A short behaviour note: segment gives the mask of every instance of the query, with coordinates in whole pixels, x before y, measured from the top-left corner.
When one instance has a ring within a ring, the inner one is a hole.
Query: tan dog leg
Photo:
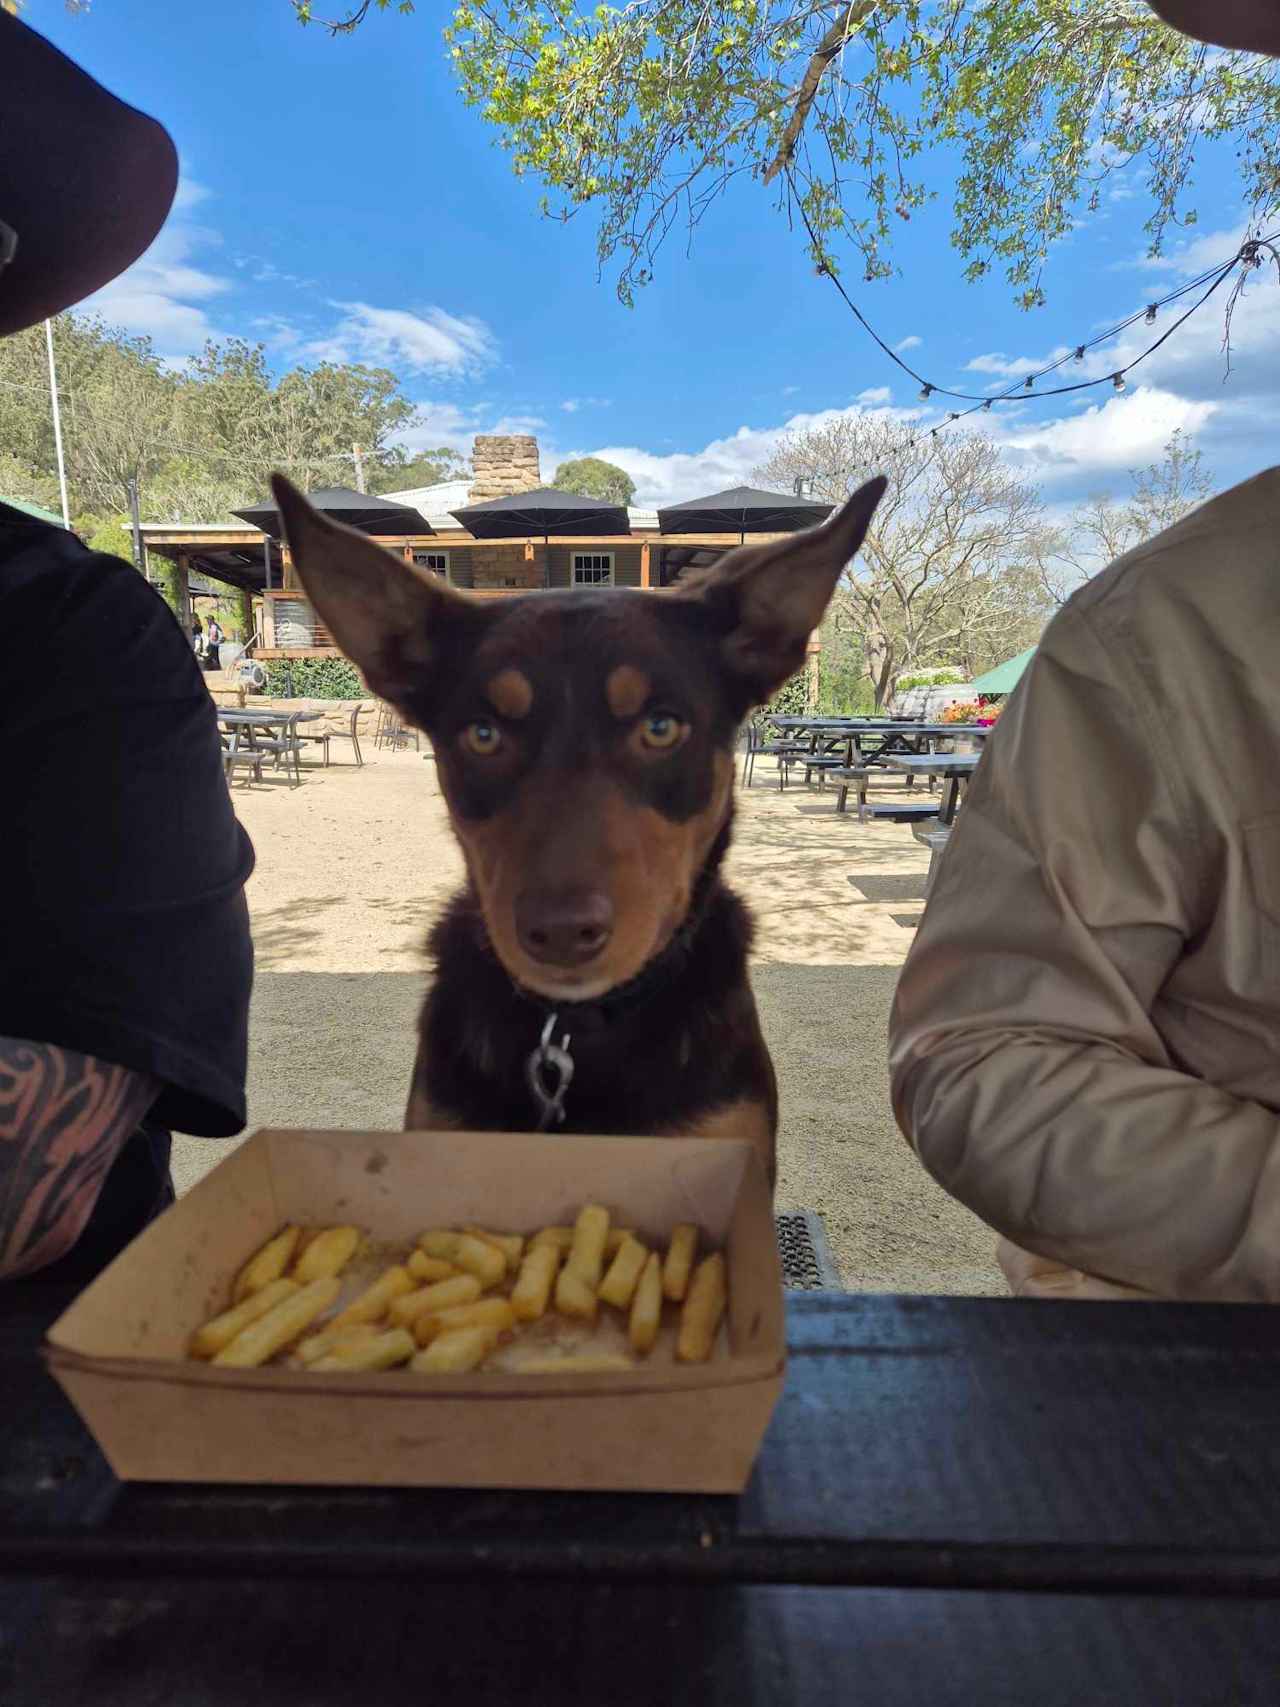
[[[714,1108],[691,1122],[658,1135],[663,1136],[746,1139],[753,1143],[764,1167],[771,1191],[776,1183],[776,1132],[765,1105],[760,1102],[743,1099]]]

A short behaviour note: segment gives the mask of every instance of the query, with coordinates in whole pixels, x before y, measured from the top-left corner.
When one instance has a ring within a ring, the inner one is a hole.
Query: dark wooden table
[[[938,817],[941,826],[950,826],[953,822],[958,808],[961,786],[968,782],[979,763],[980,755],[973,753],[937,753],[928,755],[914,754],[894,754],[883,758],[881,762],[890,770],[905,773],[909,779],[919,775],[943,777],[946,783]]]
[[[377,1707],[403,1703],[700,1704],[901,1707],[1273,1707],[1280,1698],[1280,1312],[1270,1309],[810,1295],[789,1301],[789,1383],[752,1482],[741,1499],[119,1485],[34,1357],[38,1339],[68,1294],[13,1284],[0,1290],[0,1700],[9,1707]]]

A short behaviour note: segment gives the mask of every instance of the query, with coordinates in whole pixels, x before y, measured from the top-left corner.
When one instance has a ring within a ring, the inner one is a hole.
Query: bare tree
[[[836,502],[861,481],[883,471],[891,481],[856,559],[844,572],[845,599],[837,606],[860,634],[865,667],[879,709],[892,696],[898,677],[910,670],[955,662],[970,670],[994,651],[1007,650],[1043,624],[1044,605],[1035,572],[1036,548],[1044,527],[1038,496],[1009,472],[992,440],[971,432],[916,436],[910,425],[882,415],[855,415],[788,438],[754,474],[764,484],[790,490],[800,478],[814,494]]]
[[[1213,494],[1213,477],[1203,465],[1201,449],[1192,445],[1180,428],[1175,430],[1165,445],[1162,460],[1130,472],[1131,494],[1123,502],[1106,495],[1093,495],[1076,509],[1065,526],[1046,537],[1038,554],[1038,570],[1042,589],[1054,604],[1061,604],[1095,573],[1146,540],[1167,529]]]

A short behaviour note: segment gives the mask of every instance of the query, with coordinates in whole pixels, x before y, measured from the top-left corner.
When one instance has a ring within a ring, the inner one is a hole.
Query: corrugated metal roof
[[[0,495],[0,502],[9,506],[36,519],[62,528],[66,525],[60,515],[32,503],[15,498]]]

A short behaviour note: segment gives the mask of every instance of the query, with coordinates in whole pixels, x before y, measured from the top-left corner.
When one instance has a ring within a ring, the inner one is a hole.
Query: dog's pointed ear
[[[441,626],[459,609],[469,608],[469,601],[432,575],[419,572],[365,535],[320,513],[284,475],[274,474],[270,482],[301,585],[338,646],[359,667],[372,691],[397,704],[421,685],[422,672],[430,665]]]
[[[762,703],[803,666],[809,634],[819,625],[843,569],[856,554],[888,482],[881,475],[862,486],[826,522],[783,541],[760,546],[741,547],[731,552],[679,595],[712,607],[724,628],[723,655],[726,666],[740,680],[749,695],[748,704]]]

